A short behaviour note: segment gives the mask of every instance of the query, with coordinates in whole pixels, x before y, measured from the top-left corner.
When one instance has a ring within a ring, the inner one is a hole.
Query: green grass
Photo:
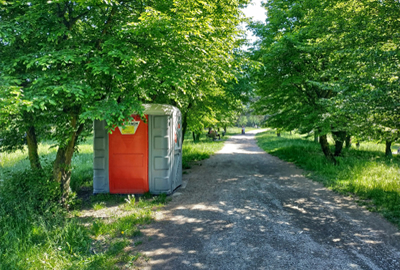
[[[200,138],[200,142],[194,142],[192,136],[191,132],[187,132],[184,142],[182,150],[183,155],[182,158],[182,163],[183,169],[187,169],[191,167],[190,163],[203,160],[209,158],[213,154],[218,151],[222,148],[225,141],[229,136],[229,132],[227,132],[227,136],[223,137],[221,136],[221,140],[214,141],[206,137],[206,131],[204,131]],[[221,135],[222,131],[219,132]]]
[[[242,128],[240,127],[228,127],[227,130],[227,134],[228,136],[231,135],[241,134],[242,130]],[[256,128],[250,127],[246,127],[245,129],[245,133],[246,132],[254,130],[258,130]]]
[[[92,180],[93,178],[93,138],[88,138],[88,140],[78,146],[78,152],[74,154],[72,161],[73,169],[71,179],[71,189],[74,191],[78,191],[82,185],[91,187],[93,184]],[[4,179],[5,173],[10,172],[16,173],[21,172],[30,167],[29,161],[27,157],[27,149],[26,146],[24,151],[16,151],[12,153],[0,153],[0,179]],[[45,142],[40,144],[39,145],[39,155],[43,166],[49,165],[55,158],[57,149],[53,145],[51,142]]]
[[[33,172],[29,170],[29,163],[26,150],[12,153],[0,153],[0,180],[0,205],[0,270],[25,269],[117,269],[134,267],[136,259],[144,256],[133,249],[151,238],[144,240],[139,229],[152,221],[155,211],[167,203],[169,198],[165,195],[153,196],[147,193],[140,197],[105,194],[91,195],[93,183],[93,139],[90,138],[79,146],[79,152],[75,153],[72,162],[73,170],[71,178],[71,187],[74,192],[70,200],[70,213],[61,208],[57,200],[59,193],[59,186],[51,181],[51,163],[55,158],[56,150],[49,141],[39,145],[39,153],[42,164],[45,168],[45,172]],[[223,141],[211,141],[203,136],[200,142],[193,143],[191,136],[187,136],[183,148],[183,162],[187,167],[192,162],[205,159],[223,147]],[[107,211],[109,207],[113,207],[107,218],[87,217],[83,217],[83,211]],[[83,191],[89,194],[89,198],[77,197]],[[115,214],[117,207],[119,215]]]
[[[140,228],[153,221],[154,213],[168,201],[166,195],[161,195],[150,198],[143,196],[136,202],[136,206],[128,211],[124,211],[126,202],[119,205],[120,215],[111,214],[107,217],[84,219],[67,214],[54,203],[52,207],[40,212],[34,209],[29,201],[18,207],[11,209],[11,203],[7,203],[4,207],[0,206],[1,217],[0,222],[1,229],[0,234],[0,269],[105,269],[120,269],[122,265],[128,264],[132,266],[140,255],[130,248],[134,248],[142,243]],[[118,201],[118,199],[108,197],[108,201],[102,203],[102,205]],[[49,209],[58,209],[57,212],[49,213]],[[112,197],[122,197],[117,194]]]
[[[284,134],[279,139],[273,131],[268,131],[257,136],[259,146],[267,152],[284,160],[294,163],[308,172],[308,176],[313,179],[324,183],[324,185],[335,191],[348,195],[355,194],[359,199],[360,204],[364,204],[369,210],[379,212],[389,220],[400,227],[400,156],[394,155],[391,159],[384,155],[385,146],[381,144],[371,143],[362,143],[358,149],[352,146],[350,149],[343,149],[343,156],[336,159],[340,162],[336,166],[328,162],[325,158],[319,144],[304,136]],[[397,150],[398,146],[393,146],[393,151]]]

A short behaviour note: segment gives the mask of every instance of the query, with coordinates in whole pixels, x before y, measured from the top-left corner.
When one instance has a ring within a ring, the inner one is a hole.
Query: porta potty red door
[[[112,134],[109,134],[109,183],[110,193],[133,194],[144,193],[149,191],[148,176],[148,125],[141,120],[139,116],[135,116],[133,121],[128,124],[129,126],[124,129],[120,127],[115,129]]]

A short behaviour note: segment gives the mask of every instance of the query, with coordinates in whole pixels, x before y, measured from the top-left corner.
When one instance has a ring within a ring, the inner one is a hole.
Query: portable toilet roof
[[[144,113],[147,121],[145,122],[135,115],[134,120],[127,124],[127,128],[118,127],[110,135],[105,128],[105,121],[94,121],[94,176],[93,181],[94,193],[117,193],[126,194],[143,193],[149,191],[153,194],[170,193],[182,184],[182,133],[181,112],[174,106],[162,104],[144,104]]]

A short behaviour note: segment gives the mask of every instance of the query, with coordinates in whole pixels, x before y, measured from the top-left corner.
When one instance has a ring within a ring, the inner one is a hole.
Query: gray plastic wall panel
[[[166,115],[158,116],[150,115],[149,118],[149,189],[152,194],[159,194],[164,193],[168,194],[172,193],[172,185],[170,176],[172,169],[173,156],[171,156],[171,151],[173,138],[172,133],[172,116]]]
[[[102,193],[109,193],[108,160],[108,133],[105,127],[105,121],[101,121],[95,120],[94,123],[94,142],[93,147],[94,151],[93,170],[94,168],[93,179],[93,194]]]

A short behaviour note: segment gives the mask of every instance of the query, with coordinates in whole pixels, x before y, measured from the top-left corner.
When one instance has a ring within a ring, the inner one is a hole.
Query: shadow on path
[[[143,244],[137,247],[138,252],[145,254],[150,260],[140,260],[141,269],[400,269],[400,234],[398,230],[379,216],[356,205],[352,199],[338,195],[324,188],[319,184],[303,177],[302,172],[293,165],[282,161],[263,152],[255,143],[254,134],[235,135],[227,141],[223,149],[199,166],[195,166],[184,179],[187,183],[186,187],[176,191],[171,201],[157,217],[157,221],[143,229]]]

